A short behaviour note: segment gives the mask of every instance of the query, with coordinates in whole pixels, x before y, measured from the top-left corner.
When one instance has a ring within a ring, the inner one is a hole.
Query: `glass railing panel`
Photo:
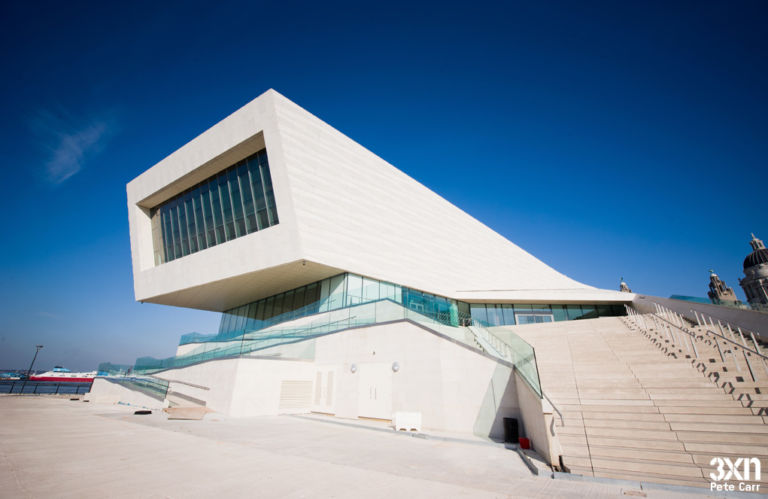
[[[489,332],[491,336],[509,347],[512,357],[511,361],[515,366],[523,377],[540,397],[541,395],[541,388],[534,348],[514,333],[509,334],[505,334],[505,338],[503,341],[492,333]]]
[[[165,359],[156,359],[148,357],[137,359],[134,372],[148,374],[165,369],[183,367],[209,360],[247,355],[262,350],[309,339],[350,328],[407,319],[460,342],[474,346],[468,328],[454,326],[453,324],[467,325],[471,324],[470,314],[459,313],[455,310],[418,310],[406,307],[390,299],[385,299],[321,313],[301,321],[244,333],[230,340],[204,343],[187,354]],[[502,340],[481,326],[477,325],[484,338],[501,358],[514,364],[520,373],[537,394],[541,393],[534,351],[531,346],[514,334]]]

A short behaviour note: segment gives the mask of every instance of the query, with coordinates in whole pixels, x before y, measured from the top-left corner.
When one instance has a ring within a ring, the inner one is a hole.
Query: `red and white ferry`
[[[70,382],[91,383],[97,374],[97,371],[85,372],[73,372],[61,366],[55,366],[53,370],[40,374],[30,376],[30,381]]]

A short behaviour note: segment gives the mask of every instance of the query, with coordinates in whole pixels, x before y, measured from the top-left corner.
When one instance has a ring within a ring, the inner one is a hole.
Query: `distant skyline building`
[[[751,234],[752,238],[750,242],[753,251],[744,259],[743,266],[745,277],[739,280],[741,286],[745,293],[747,300],[751,307],[760,309],[768,307],[768,252],[762,240],[758,239],[754,234]]]
[[[628,293],[632,293],[631,289],[628,286],[623,277],[621,277],[621,279],[619,291],[622,292]]]
[[[713,304],[730,305],[740,305],[741,303],[736,296],[732,288],[727,286],[725,282],[721,280],[714,270],[710,269],[710,279],[708,295]]]

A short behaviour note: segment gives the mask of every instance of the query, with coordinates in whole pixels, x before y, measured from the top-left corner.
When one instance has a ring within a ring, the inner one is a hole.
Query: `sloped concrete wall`
[[[84,400],[94,403],[101,404],[116,404],[120,403],[146,409],[159,409],[163,408],[164,404],[163,400],[156,399],[138,390],[133,390],[122,384],[110,381],[106,378],[95,378],[92,385],[89,393],[84,396]]]
[[[205,402],[208,408],[236,417],[317,411],[345,418],[357,418],[361,415],[361,374],[367,369],[376,369],[391,380],[391,401],[377,417],[388,420],[397,411],[422,413],[422,428],[435,430],[474,434],[503,440],[503,418],[512,417],[522,421],[526,417],[520,410],[519,393],[512,367],[454,340],[438,335],[411,322],[402,321],[348,330],[314,339],[314,359],[287,358],[287,354],[296,354],[305,342],[286,345],[283,353],[279,347],[271,348],[268,356],[218,360],[158,373],[158,377],[174,381],[174,389]],[[285,401],[285,386],[311,387],[311,394],[302,400]],[[207,391],[183,383],[205,386]],[[533,423],[522,424],[523,433]]]

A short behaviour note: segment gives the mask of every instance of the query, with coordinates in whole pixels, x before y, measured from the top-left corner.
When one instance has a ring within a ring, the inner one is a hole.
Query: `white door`
[[[358,416],[390,420],[392,417],[392,372],[390,363],[384,364],[363,364],[359,366],[358,374],[359,376],[358,387],[359,391],[358,400]]]
[[[330,414],[335,414],[334,404],[335,390],[335,369],[321,369],[316,372],[315,389],[312,411]]]

